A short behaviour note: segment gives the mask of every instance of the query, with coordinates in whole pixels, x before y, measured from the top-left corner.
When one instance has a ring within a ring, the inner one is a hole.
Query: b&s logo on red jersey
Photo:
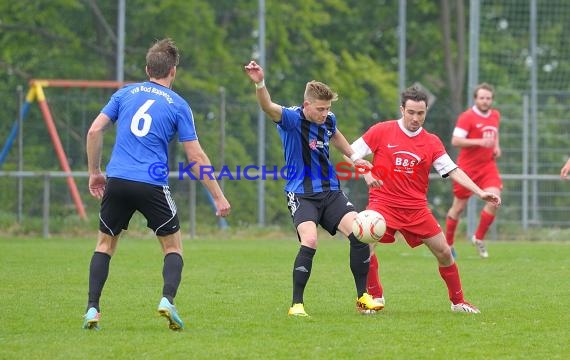
[[[484,126],[481,130],[482,134],[481,138],[487,138],[496,139],[497,135],[497,128],[493,126]]]
[[[393,171],[399,173],[414,174],[414,167],[422,160],[419,156],[413,153],[405,151],[398,151],[393,153],[394,165]]]

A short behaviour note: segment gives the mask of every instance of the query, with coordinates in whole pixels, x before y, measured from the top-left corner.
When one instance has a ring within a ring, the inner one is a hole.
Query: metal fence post
[[[50,204],[50,173],[48,172],[43,175],[44,180],[43,203],[43,237],[48,239],[49,235],[49,226]]]

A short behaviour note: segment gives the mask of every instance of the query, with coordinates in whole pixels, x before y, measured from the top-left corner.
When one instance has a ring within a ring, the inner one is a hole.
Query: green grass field
[[[256,239],[217,239],[185,240],[185,269],[176,302],[180,314],[188,326],[181,334],[168,330],[166,321],[155,312],[161,293],[162,256],[157,241],[146,237],[138,239],[127,233],[119,245],[102,298],[101,331],[92,332],[81,329],[86,300],[89,261],[95,244],[94,238],[0,238],[0,359],[289,359],[473,359],[522,358],[545,359],[568,358],[570,334],[570,285],[570,243],[540,242],[494,242],[489,245],[490,259],[482,260],[475,256],[475,251],[467,242],[458,244],[459,264],[466,298],[482,310],[480,315],[450,313],[446,289],[438,273],[435,260],[425,247],[410,249],[403,243],[379,246],[378,251],[387,304],[385,310],[374,316],[360,316],[354,309],[356,295],[348,264],[348,244],[340,239],[322,236],[305,298],[305,307],[311,318],[290,318],[286,315],[290,300],[292,263],[298,247],[295,238],[285,239],[260,236]]]

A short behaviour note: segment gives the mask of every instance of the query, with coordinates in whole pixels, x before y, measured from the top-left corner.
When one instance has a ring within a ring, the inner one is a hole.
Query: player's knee
[[[317,237],[315,236],[306,236],[301,238],[301,245],[311,248],[316,249],[317,247]]]
[[[113,236],[100,231],[98,237],[95,251],[108,254],[108,255],[112,256],[116,250],[116,246],[118,241],[119,235]]]
[[[444,267],[452,265],[454,261],[451,251],[451,247],[447,246],[440,251],[435,253],[438,262],[440,266],[444,266]]]

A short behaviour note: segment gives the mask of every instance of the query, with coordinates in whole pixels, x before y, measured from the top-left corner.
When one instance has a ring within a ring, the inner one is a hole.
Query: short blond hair
[[[338,95],[336,92],[332,91],[330,87],[324,83],[313,80],[306,84],[304,95],[304,100],[310,101],[319,100],[335,101],[338,100]]]

